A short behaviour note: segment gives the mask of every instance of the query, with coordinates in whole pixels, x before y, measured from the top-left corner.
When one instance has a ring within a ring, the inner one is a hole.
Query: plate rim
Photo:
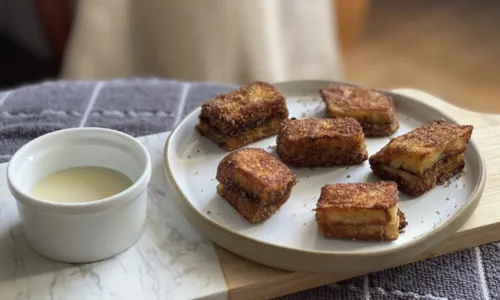
[[[478,164],[480,177],[466,202],[454,215],[430,232],[414,239],[400,246],[388,249],[378,250],[362,250],[351,253],[345,251],[307,250],[290,247],[259,240],[230,230],[207,217],[196,209],[178,185],[170,168],[170,163],[168,155],[171,144],[172,138],[177,132],[192,115],[198,113],[201,108],[199,106],[195,108],[180,121],[171,132],[165,144],[163,154],[164,171],[168,180],[180,197],[174,197],[177,203],[184,207],[183,211],[186,215],[186,208],[199,217],[210,224],[212,228],[261,246],[265,246],[275,248],[274,250],[284,250],[296,252],[300,254],[335,256],[342,259],[348,258],[384,256],[417,248],[426,241],[434,240],[433,244],[427,247],[418,252],[423,252],[440,242],[458,230],[470,217],[475,210],[484,190],[486,179],[486,166],[484,158],[477,145],[473,136],[469,141],[469,145],[475,154]],[[391,95],[396,95],[410,101],[418,102],[418,105],[422,105],[428,108],[436,111],[451,121],[456,124],[460,124],[457,120],[441,110],[418,99],[406,95],[400,94],[385,90],[378,90]],[[320,80],[298,80],[273,83],[278,88],[283,85],[312,84],[324,85],[332,83],[355,85],[355,84],[338,81]],[[215,240],[210,233],[206,233],[207,237],[213,241]],[[207,232],[206,228],[201,229],[194,225],[200,232]],[[187,216],[191,224],[196,223],[191,220],[192,216]],[[235,247],[224,247],[229,249]]]

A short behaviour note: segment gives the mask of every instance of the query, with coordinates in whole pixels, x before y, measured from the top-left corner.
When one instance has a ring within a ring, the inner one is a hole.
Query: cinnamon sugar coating
[[[330,117],[352,117],[358,120],[363,128],[366,137],[374,137],[387,136],[393,133],[400,127],[395,114],[396,110],[392,98],[388,95],[376,90],[363,87],[340,84],[331,84],[320,90],[320,94],[327,107],[327,111]]]
[[[300,120],[292,119],[284,121],[278,133],[277,142],[277,152],[283,162],[296,166],[307,166],[311,167],[316,166],[351,165],[360,164],[368,158],[362,129],[358,121],[352,118],[338,118],[324,119],[314,118]]]

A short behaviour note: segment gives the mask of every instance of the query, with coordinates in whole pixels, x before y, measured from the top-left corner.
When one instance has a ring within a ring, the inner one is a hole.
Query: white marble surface
[[[6,185],[6,164],[0,164],[0,300],[21,299],[70,299],[74,300],[93,299],[227,299],[227,287],[212,243],[200,235],[187,221],[170,198],[172,196],[164,175],[162,153],[167,134],[161,134],[140,138],[151,153],[153,165],[153,174],[149,187],[149,196],[148,219],[142,236],[134,246],[115,257],[97,263],[77,265],[56,262],[45,259],[32,250],[27,244],[20,226],[15,201],[10,194]]]

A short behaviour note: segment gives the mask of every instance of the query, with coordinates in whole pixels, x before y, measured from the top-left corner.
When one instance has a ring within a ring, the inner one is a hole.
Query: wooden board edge
[[[454,105],[426,92],[409,88],[399,88],[397,89],[392,89],[391,92],[415,99],[436,108],[464,124],[470,124],[474,125],[475,129],[484,128],[493,125],[500,125],[500,114],[489,114],[471,111]]]
[[[259,266],[262,268],[266,268],[273,273],[281,273],[281,275],[277,274],[274,278],[256,282],[246,285],[242,284],[238,286],[228,287],[228,299],[239,299],[243,300],[258,299],[268,299],[306,290],[320,286],[367,274],[382,270],[370,270],[360,273],[330,274],[311,274],[279,270],[275,270],[269,267]],[[407,263],[411,263],[459,251],[490,243],[499,239],[498,232],[500,232],[500,223],[495,223],[479,228],[456,234],[441,244],[437,247],[422,254],[416,258]],[[224,273],[225,276],[231,276],[231,274]],[[386,269],[397,267],[392,266]]]

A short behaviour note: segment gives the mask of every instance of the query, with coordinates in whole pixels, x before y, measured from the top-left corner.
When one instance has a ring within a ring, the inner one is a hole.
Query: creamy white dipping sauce
[[[59,171],[47,176],[36,183],[31,192],[31,195],[42,200],[55,202],[72,203],[79,203],[96,201],[118,194],[131,186],[132,182],[127,176],[115,170],[103,167],[90,166],[86,167],[75,167]]]

